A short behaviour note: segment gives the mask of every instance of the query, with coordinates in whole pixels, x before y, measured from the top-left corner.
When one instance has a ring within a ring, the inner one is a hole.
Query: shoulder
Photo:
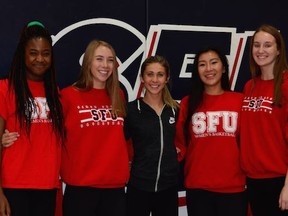
[[[60,90],[60,91],[62,95],[71,94],[74,92],[75,92],[79,91],[73,86],[70,86],[66,87]]]
[[[76,100],[74,99],[78,97],[78,93],[76,93],[80,91],[78,90],[73,86],[69,86],[67,87],[66,87],[60,90],[60,94],[61,100],[64,104],[65,101],[69,101],[73,100],[71,101]]]
[[[228,106],[229,108],[230,109],[234,109],[234,111],[238,111],[238,113],[240,108],[241,110],[244,98],[244,94],[239,92],[228,91],[226,92],[225,92],[224,96],[221,101],[220,103],[224,103],[222,105],[227,108]]]
[[[127,106],[129,110],[130,109],[134,109],[132,108],[137,107],[138,101],[140,102],[139,99],[140,101],[139,97],[138,99],[136,99],[132,101],[128,102]]]
[[[127,103],[127,113],[126,120],[129,121],[132,119],[135,119],[135,116],[137,116],[141,109],[140,105],[139,107],[138,104],[138,100],[140,99],[136,99]]]
[[[247,81],[244,86],[243,91],[245,93],[251,89],[253,81],[253,79],[251,79]]]
[[[284,71],[286,72],[283,72],[283,83],[282,81],[283,86],[287,88],[288,86],[288,71]]]
[[[127,100],[126,96],[123,90],[121,88],[119,91],[119,94],[122,100],[126,102]]]
[[[176,104],[177,102],[177,107],[175,109],[178,114],[180,107],[180,101],[175,100]]]
[[[284,71],[283,74],[283,84],[286,84],[287,86],[288,80],[288,71]]]
[[[0,85],[3,86],[8,86],[8,79],[0,79]]]
[[[189,104],[188,106],[189,100],[189,95],[187,95],[183,97],[180,102],[179,113],[187,113],[188,109]]]
[[[253,82],[253,79],[248,80],[245,84],[244,87],[245,88],[251,86]]]
[[[6,92],[7,92],[8,88],[8,79],[0,79],[0,92],[3,92],[1,93]]]
[[[188,103],[189,99],[189,95],[187,95],[183,97],[180,102],[180,106],[184,104],[186,105]]]
[[[8,86],[8,79],[4,78],[5,79],[0,79],[0,84],[2,85],[3,84],[7,84]]]
[[[180,102],[180,109],[183,109],[183,107],[187,107],[189,102],[189,95],[187,95],[183,97]]]
[[[286,101],[287,99],[288,101],[288,71],[285,71],[283,75],[282,90],[283,95]]]

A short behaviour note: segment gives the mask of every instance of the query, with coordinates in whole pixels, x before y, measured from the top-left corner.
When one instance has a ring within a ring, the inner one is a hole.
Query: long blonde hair
[[[115,62],[113,71],[111,75],[106,82],[105,88],[110,98],[112,106],[112,112],[119,115],[120,113],[124,118],[126,115],[126,104],[123,99],[120,93],[120,86],[118,77],[118,73],[116,61],[116,53],[113,47],[108,43],[104,41],[93,39],[88,45],[85,51],[81,69],[80,72],[79,79],[72,85],[80,90],[85,91],[89,90],[93,88],[93,76],[91,72],[91,66],[95,50],[100,46],[104,46],[111,50]]]

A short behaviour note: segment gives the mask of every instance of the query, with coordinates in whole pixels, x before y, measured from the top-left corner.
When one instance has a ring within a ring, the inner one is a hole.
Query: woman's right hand
[[[9,147],[14,144],[14,142],[18,139],[19,135],[19,133],[17,132],[9,132],[6,128],[2,136],[1,142],[3,147]]]

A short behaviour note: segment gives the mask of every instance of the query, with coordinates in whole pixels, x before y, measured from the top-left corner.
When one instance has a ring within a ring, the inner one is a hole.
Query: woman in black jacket
[[[144,61],[141,67],[141,73],[140,78],[145,90],[144,96],[128,103],[128,112],[125,122],[125,135],[127,139],[131,138],[133,145],[133,157],[131,167],[130,179],[127,188],[127,192],[128,216],[149,216],[151,212],[153,216],[178,216],[178,194],[177,185],[179,164],[178,164],[176,147],[174,143],[175,125],[179,105],[171,96],[167,85],[170,75],[170,69],[167,60],[161,56],[151,56]]]

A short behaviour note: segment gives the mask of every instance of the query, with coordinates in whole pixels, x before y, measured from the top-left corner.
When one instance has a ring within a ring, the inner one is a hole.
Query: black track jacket
[[[128,185],[132,186],[139,189],[150,192],[155,192],[167,189],[177,185],[179,165],[177,158],[176,148],[174,142],[176,119],[178,115],[178,111],[166,105],[164,106],[160,116],[147,104],[140,98],[128,103],[128,113],[125,119],[124,128],[126,139],[132,138],[134,153],[131,169],[130,178]]]

